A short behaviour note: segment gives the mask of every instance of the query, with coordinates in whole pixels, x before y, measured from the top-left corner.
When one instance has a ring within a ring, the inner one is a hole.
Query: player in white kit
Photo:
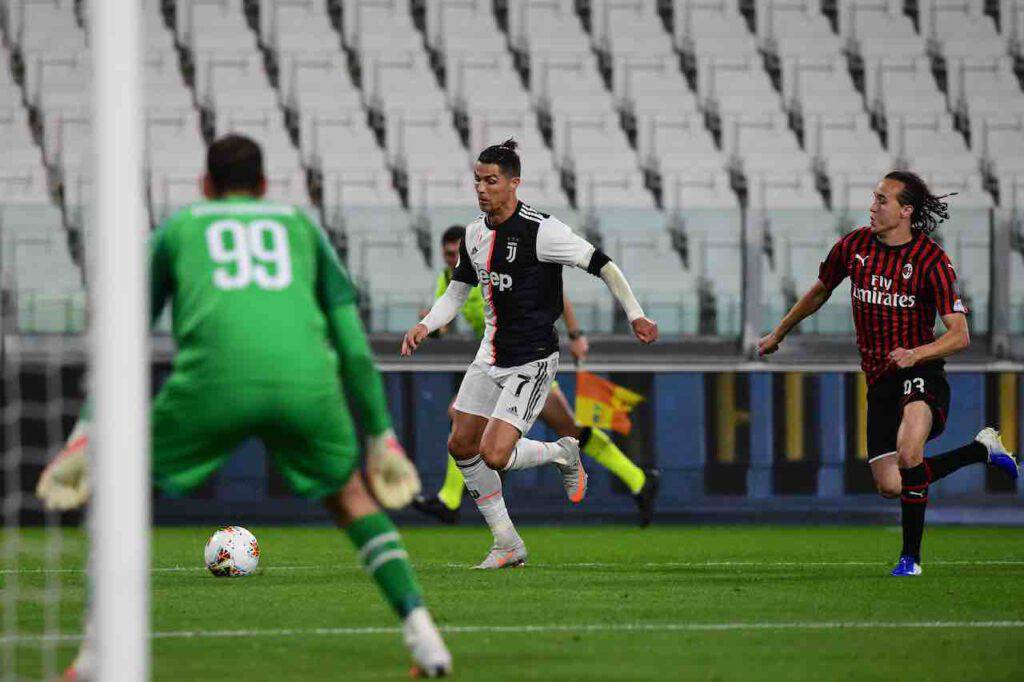
[[[477,356],[466,372],[454,404],[453,424],[447,447],[464,475],[466,486],[492,531],[494,542],[489,554],[477,568],[492,569],[524,565],[527,551],[505,508],[499,471],[519,470],[550,464],[559,468],[568,498],[575,504],[584,500],[588,478],[581,462],[579,444],[575,438],[563,438],[554,443],[523,439],[542,409],[558,366],[558,337],[554,324],[561,315],[563,297],[562,266],[578,267],[602,278],[625,312],[637,339],[646,344],[658,339],[657,324],[645,316],[620,269],[601,251],[577,235],[563,223],[522,203],[517,197],[521,167],[514,140],[486,148],[475,163],[475,188],[482,215],[468,225],[460,249],[460,258],[446,292],[435,303],[427,315],[404,336],[401,355],[410,355],[430,333],[453,320],[472,288],[480,283],[485,301],[485,331]]]

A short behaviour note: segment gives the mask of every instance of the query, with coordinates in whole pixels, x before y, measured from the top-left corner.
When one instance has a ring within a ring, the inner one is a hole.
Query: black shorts
[[[894,454],[897,449],[897,437],[904,406],[914,401],[924,401],[932,409],[933,423],[928,440],[935,438],[944,431],[950,403],[950,388],[943,369],[939,367],[924,365],[896,371],[869,388],[867,396],[867,441],[869,462]]]

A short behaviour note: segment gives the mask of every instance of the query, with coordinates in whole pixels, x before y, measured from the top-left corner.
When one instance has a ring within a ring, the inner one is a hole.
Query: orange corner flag
[[[637,404],[644,400],[643,396],[587,371],[578,371],[577,376],[575,411],[576,420],[580,425],[612,430],[628,436],[632,427],[629,414]]]

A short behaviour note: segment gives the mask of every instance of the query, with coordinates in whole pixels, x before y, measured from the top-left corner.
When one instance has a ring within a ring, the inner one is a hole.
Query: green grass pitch
[[[897,580],[887,575],[899,549],[899,529],[880,527],[760,527],[656,526],[643,531],[624,526],[523,528],[532,558],[527,568],[486,573],[468,570],[486,551],[490,537],[481,525],[454,529],[410,528],[403,532],[437,621],[447,628],[458,680],[880,680],[1024,680],[1024,530],[988,528],[931,528],[925,536],[924,577]],[[254,528],[263,550],[261,574],[243,579],[216,579],[201,568],[203,546],[212,528],[162,528],[154,531],[152,583],[154,680],[406,680],[409,663],[392,615],[358,565],[346,538],[329,528]],[[38,677],[42,614],[38,602],[49,574],[31,571],[42,566],[43,531],[25,530],[21,536],[19,628],[24,639],[17,646],[19,677]],[[65,531],[63,631],[78,633],[85,576],[80,571],[84,538],[76,531]],[[77,642],[64,640],[58,650],[62,666],[72,657]],[[5,590],[11,585],[11,564],[0,575]]]

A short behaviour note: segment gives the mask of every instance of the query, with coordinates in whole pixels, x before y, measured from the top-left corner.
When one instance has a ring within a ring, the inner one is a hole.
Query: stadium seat
[[[786,109],[796,113],[805,119],[818,114],[839,115],[855,115],[864,111],[864,100],[852,81],[845,58],[835,54],[824,56],[786,56],[781,63],[782,91]]]
[[[348,73],[347,59],[340,49],[325,51],[309,51],[295,50],[278,53],[280,98],[283,106],[299,115],[321,112],[346,111],[362,107],[362,94],[352,83]]]
[[[424,36],[427,47],[444,61],[457,54],[484,57],[508,54],[505,37],[498,26],[489,0],[427,0],[424,4]],[[472,31],[466,30],[471,25]]]
[[[1024,175],[1024,113],[1008,112],[975,117],[971,126],[973,132],[974,148],[978,150],[987,171],[996,177],[1008,177],[1016,175]]]
[[[384,233],[354,229],[349,232],[349,250],[348,263],[350,274],[370,306],[369,329],[376,332],[405,332],[418,321],[420,310],[430,303],[433,290],[434,275],[428,270],[411,230],[390,230]],[[384,262],[388,263],[387,269],[379,266]],[[402,273],[402,277],[395,277],[396,272]]]
[[[1012,58],[1005,54],[991,58],[967,56],[948,60],[949,82],[949,99],[954,112],[965,121],[979,115],[1005,113],[1024,113],[1024,93],[1014,72]]]
[[[0,208],[0,233],[3,259],[0,268],[5,274],[5,289],[9,291],[15,312],[17,329],[23,333],[59,333],[80,332],[84,325],[84,294],[80,270],[71,258],[60,209],[35,196],[8,194],[7,189],[13,187],[6,175],[0,175],[0,188],[4,201]]]
[[[681,53],[706,59],[718,56],[746,57],[758,54],[756,37],[749,32],[739,11],[739,2],[735,0],[674,0],[674,44]]]
[[[671,37],[664,29],[660,20],[651,3],[637,2],[630,0],[595,0],[590,3],[592,44],[595,50],[606,55],[613,61],[634,56],[653,56],[662,57],[671,56],[674,51]]]
[[[951,117],[945,112],[933,113],[902,113],[897,116],[890,116],[888,120],[889,147],[897,158],[902,160],[909,167],[924,173],[939,171],[946,172],[975,173],[979,171],[979,160],[967,147],[963,135],[954,129]]]
[[[277,107],[277,97],[267,78],[262,58],[256,49],[230,52],[225,50],[197,52],[194,57],[196,68],[195,88],[197,101],[203,106],[216,112],[218,108],[228,106],[238,108],[268,109]]]
[[[340,37],[330,25],[326,10],[327,3],[323,0],[281,0],[272,2],[263,2],[260,7],[259,22],[260,29],[259,38],[260,43],[275,54],[295,52],[329,52],[340,48]]]
[[[1007,44],[999,38],[993,18],[985,14],[983,3],[951,0],[921,0],[918,5],[919,19],[922,34],[926,36],[935,51],[949,60],[956,58],[998,58],[1007,54]]]
[[[893,163],[892,155],[883,148],[878,134],[871,128],[868,115],[864,113],[836,114],[820,113],[805,118],[805,148],[811,156],[816,170],[829,178],[829,185],[835,188],[837,175],[852,173],[864,173],[873,174],[877,177],[890,169]]]
[[[931,62],[925,55],[914,57],[882,57],[865,60],[865,91],[869,108],[874,112],[887,116],[902,114],[934,113],[945,112],[947,108],[945,96],[939,89],[931,70]]]
[[[423,42],[413,23],[408,0],[344,0],[342,14],[344,18],[342,38],[345,46],[357,53],[406,50]]]
[[[15,50],[24,53],[49,49],[56,46],[63,50],[74,52],[84,50],[86,46],[86,33],[76,21],[73,9],[75,0],[14,0],[9,8],[10,30]]]
[[[805,58],[818,59],[838,56],[842,50],[842,40],[832,32],[827,19],[815,2],[794,2],[790,0],[762,0],[755,15],[756,33],[763,50],[780,58]]]
[[[859,55],[866,60],[884,57],[895,59],[910,59],[926,56],[925,40],[916,32],[910,18],[903,13],[903,0],[839,0],[837,4],[838,32],[846,43],[846,50]]]
[[[731,163],[749,173],[772,172],[798,172],[811,170],[811,161],[805,151],[800,148],[794,134],[789,128],[785,115],[780,112],[733,114],[723,119],[723,148],[729,156]]]
[[[257,46],[256,35],[249,29],[244,16],[244,0],[176,0],[175,29],[176,42],[192,55],[216,51],[232,53],[255,51]]]
[[[339,170],[362,170],[382,172],[387,168],[386,158],[365,122],[365,112],[359,108],[314,111],[304,113],[301,126],[300,146],[305,163],[328,172]]]
[[[807,170],[782,172],[764,170],[757,172],[747,172],[748,205],[758,209],[823,209],[823,199],[816,187],[814,175]]]
[[[720,170],[726,167],[725,159],[716,147],[710,134],[704,126],[701,115],[694,113],[666,113],[647,114],[641,118],[638,133],[638,147],[645,167],[663,171],[700,170]]]
[[[47,176],[42,166],[38,160],[38,151],[32,149],[31,154],[36,159],[21,157],[14,155],[8,157],[0,168],[0,196],[4,196],[4,203],[42,205],[49,202],[49,196]],[[31,161],[36,161],[34,166]]]
[[[675,55],[665,56],[645,56],[629,55],[616,59],[612,89],[619,111],[629,111],[636,118],[649,114],[660,113],[693,114],[699,110],[697,97],[689,88],[678,66],[678,59]]]
[[[730,57],[723,56],[701,59],[698,69],[698,91],[704,108],[721,115],[781,112],[780,97],[773,87],[759,55],[739,55]]]
[[[400,207],[399,198],[392,185],[390,173],[383,170],[355,170],[346,168],[342,170],[327,169],[324,174],[323,186],[325,210],[332,215],[339,212],[343,213],[350,207]]]

